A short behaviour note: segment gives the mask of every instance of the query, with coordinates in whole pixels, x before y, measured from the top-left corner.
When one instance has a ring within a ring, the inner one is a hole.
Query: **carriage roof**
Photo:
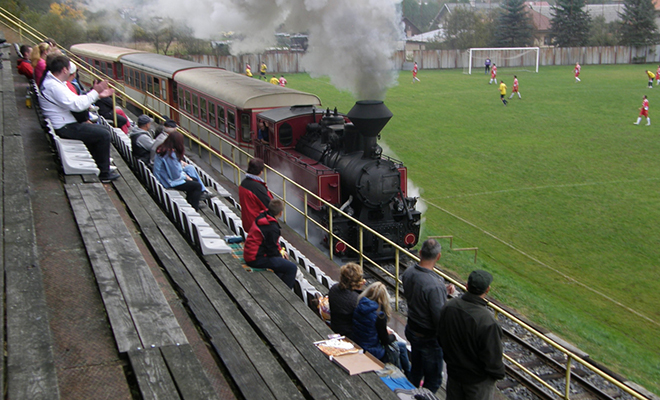
[[[320,99],[315,95],[283,87],[236,73],[216,68],[200,68],[178,72],[175,79],[177,82],[243,109],[284,107],[296,105],[321,105]]]
[[[143,51],[128,48],[118,47],[103,44],[87,43],[82,44],[78,44],[71,46],[70,51],[79,56],[84,56],[107,61],[117,62],[122,57],[129,54],[144,53]]]
[[[179,71],[194,68],[209,68],[201,64],[186,60],[153,53],[140,53],[138,54],[133,54],[122,57],[121,62],[127,66],[136,68],[149,73],[170,79]]]
[[[260,113],[259,117],[266,120],[277,123],[278,122],[302,115],[311,115],[314,110],[317,115],[322,115],[325,111],[325,110],[314,105],[296,105],[296,106],[277,108],[265,111]]]

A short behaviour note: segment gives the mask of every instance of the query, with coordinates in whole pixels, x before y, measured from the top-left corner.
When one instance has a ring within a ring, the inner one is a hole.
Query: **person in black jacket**
[[[353,314],[358,302],[358,296],[362,293],[361,289],[365,282],[363,278],[363,268],[358,264],[350,262],[340,268],[340,280],[329,289],[328,298],[331,315],[331,327],[334,332],[342,335],[353,340],[352,327]]]
[[[267,269],[271,269],[289,288],[293,288],[297,271],[297,265],[288,260],[288,255],[280,249],[279,241],[281,229],[277,220],[282,215],[284,208],[284,203],[278,199],[274,199],[269,202],[267,210],[258,215],[249,231],[244,248],[243,256],[247,265],[254,268]]]
[[[469,275],[466,293],[461,297],[450,300],[440,312],[440,339],[448,372],[447,393],[446,400],[489,400],[493,398],[495,382],[505,377],[505,367],[503,363],[502,330],[489,310],[485,298],[490,289],[493,278],[491,274],[482,270],[475,270]]]

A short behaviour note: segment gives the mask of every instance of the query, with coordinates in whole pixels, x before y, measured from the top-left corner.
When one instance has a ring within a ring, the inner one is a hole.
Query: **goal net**
[[[492,63],[496,64],[498,68],[510,68],[520,71],[538,72],[539,60],[539,47],[520,47],[516,48],[471,48],[465,51],[462,58],[463,64],[463,73],[471,75],[473,70],[483,72],[485,71],[485,60],[490,59]]]

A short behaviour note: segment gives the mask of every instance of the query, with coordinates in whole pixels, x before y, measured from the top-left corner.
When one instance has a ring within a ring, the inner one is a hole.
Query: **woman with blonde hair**
[[[382,361],[393,364],[399,368],[408,376],[410,369],[406,343],[396,341],[396,337],[388,331],[387,324],[388,320],[391,315],[391,308],[389,295],[384,284],[380,282],[375,282],[367,287],[358,298],[358,303],[353,315],[353,325],[354,341],[364,349]]]
[[[50,47],[48,43],[43,42],[38,45],[34,47],[31,56],[31,61],[34,71],[34,79],[38,86],[40,86],[42,80],[46,70],[46,58],[49,52]]]
[[[353,335],[352,329],[353,313],[357,304],[361,289],[364,283],[362,267],[358,264],[350,262],[341,267],[340,272],[340,281],[332,286],[328,294],[328,298],[330,307],[331,319],[330,323],[333,331],[351,339]]]

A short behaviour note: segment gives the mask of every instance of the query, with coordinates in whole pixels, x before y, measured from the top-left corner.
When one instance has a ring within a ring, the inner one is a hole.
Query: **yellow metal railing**
[[[341,210],[267,165],[265,177],[266,181],[269,174],[274,174],[282,179],[282,196],[276,195],[295,211],[304,216],[304,238],[309,241],[309,221],[328,234],[329,242],[329,257],[333,258],[333,240],[341,240],[351,250],[359,254],[361,266],[366,260],[395,281],[395,303],[398,310],[400,284],[399,273],[399,262],[402,253],[416,262],[420,261],[418,257]],[[501,314],[523,327],[529,332],[565,355],[567,359],[566,374],[566,391],[562,393],[545,382],[534,373],[505,354],[505,359],[528,374],[538,382],[560,398],[569,400],[572,363],[576,362],[635,398],[641,400],[649,400],[645,396],[587,362],[571,351],[495,304],[487,300],[490,307],[495,310],[496,315]],[[202,149],[207,150],[210,164],[215,156],[220,162],[220,173],[226,176],[224,169],[225,164],[232,168],[234,183],[238,185],[242,171],[237,161],[237,155],[242,155],[248,159],[254,157],[227,139],[194,121],[180,110],[175,111],[186,115],[188,131],[179,128],[180,132],[189,138],[190,144],[196,143],[200,157]],[[363,238],[365,230],[395,248],[395,274],[391,273],[368,257],[363,255]],[[357,248],[333,234],[333,213],[337,213],[358,225],[358,242]],[[329,224],[327,228],[309,215],[308,204],[310,196],[327,207]],[[20,32],[28,32],[40,42],[44,37],[30,27],[0,7],[0,17],[4,18]],[[121,88],[121,83],[111,84],[123,99],[140,106],[145,113],[149,112],[160,119],[160,113],[130,97]],[[303,193],[303,210],[300,209],[287,199],[287,184]],[[231,147],[229,157],[208,145],[212,137]],[[465,286],[436,267],[435,272],[447,281],[464,290]],[[86,67],[83,60],[79,66],[97,78],[102,77],[103,73],[96,73]],[[152,95],[152,97],[170,110],[173,107]],[[207,141],[203,142],[199,131],[207,131]],[[453,251],[474,250],[476,259],[477,248],[468,248],[464,249],[452,249]],[[192,134],[191,124],[196,125],[197,137]],[[451,248],[453,236],[438,237],[449,239]]]

